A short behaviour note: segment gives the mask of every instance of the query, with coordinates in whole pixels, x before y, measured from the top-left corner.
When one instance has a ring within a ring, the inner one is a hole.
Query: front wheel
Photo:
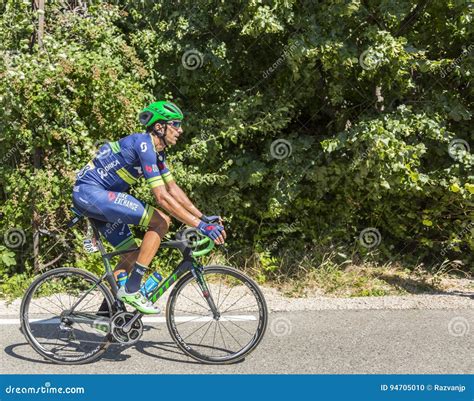
[[[266,304],[263,294],[255,282],[244,274],[233,268],[224,266],[205,266],[202,275],[208,290],[208,294],[202,288],[194,275],[189,271],[176,285],[169,296],[167,307],[167,324],[171,336],[184,353],[201,362],[213,364],[223,364],[237,362],[253,351],[262,339],[266,329],[268,318],[268,313]],[[212,311],[206,296],[210,296],[217,309],[217,314]]]

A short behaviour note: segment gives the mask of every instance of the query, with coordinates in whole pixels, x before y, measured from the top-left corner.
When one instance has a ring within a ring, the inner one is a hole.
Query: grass
[[[303,297],[313,295],[319,295],[341,297],[354,297],[423,294],[436,294],[452,291],[457,281],[463,272],[452,269],[448,270],[428,271],[421,266],[411,269],[395,264],[379,265],[371,263],[367,263],[360,265],[352,265],[340,266],[328,263],[327,265],[314,268],[307,273],[287,281],[278,280],[274,285],[280,289],[285,295],[292,297]],[[469,290],[474,291],[474,285],[472,281]]]
[[[378,264],[374,262],[353,263],[353,258],[348,258],[344,255],[344,261],[338,263],[339,255],[335,253],[328,253],[321,257],[313,257],[307,255],[299,259],[297,263],[270,258],[266,255],[253,255],[237,264],[260,284],[276,288],[288,297],[329,296],[338,297],[361,297],[418,294],[431,294],[447,292],[451,292],[462,287],[460,291],[474,291],[474,282],[462,281],[460,285],[460,278],[473,278],[466,272],[459,269],[457,262],[448,262],[427,269],[422,264],[415,266],[404,266],[397,263]],[[232,258],[221,258],[214,259],[212,263],[219,263],[233,265]]]
[[[356,264],[352,263],[352,259],[347,259],[341,262],[337,261],[337,255],[330,253],[318,258],[309,256],[305,256],[295,263],[256,254],[246,258],[226,257],[218,252],[209,257],[203,258],[202,264],[220,264],[234,266],[248,274],[260,284],[278,289],[286,296],[291,297],[325,296],[340,297],[362,297],[396,295],[442,293],[459,289],[459,278],[473,278],[467,272],[460,270],[456,262],[444,263],[437,267],[427,269],[422,265],[414,266],[405,266],[395,263],[381,265],[374,262],[368,262]],[[0,297],[10,301],[23,295],[34,278],[26,272],[9,277],[4,276],[0,284]],[[474,282],[464,280],[461,285],[461,291],[474,291]],[[157,268],[163,274],[167,274],[173,263],[169,263],[168,268]]]

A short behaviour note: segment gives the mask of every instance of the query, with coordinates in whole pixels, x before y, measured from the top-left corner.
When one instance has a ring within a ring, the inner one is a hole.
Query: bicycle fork
[[[213,314],[213,318],[216,320],[219,320],[220,314],[207,285],[206,281],[204,277],[203,270],[202,266],[193,263],[193,266],[191,270],[193,275],[196,279],[201,290],[203,296],[207,302]]]

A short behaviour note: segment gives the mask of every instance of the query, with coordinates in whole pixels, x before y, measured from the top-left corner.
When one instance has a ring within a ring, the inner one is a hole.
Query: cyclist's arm
[[[201,220],[196,216],[191,213],[184,207],[170,194],[165,185],[161,185],[151,189],[157,202],[159,206],[160,206],[173,216],[182,222],[188,225],[196,228]]]
[[[157,158],[151,136],[146,136],[139,142],[137,142],[135,150],[138,154],[143,174],[158,204],[170,214],[182,222],[193,227],[197,227],[200,222],[199,218],[188,211],[170,194],[166,188],[166,182],[172,179],[170,172],[160,163],[157,164]]]
[[[174,180],[165,183],[169,194],[174,197],[174,199],[178,201],[183,207],[195,217],[200,218],[203,214],[192,202],[182,189],[178,185]]]

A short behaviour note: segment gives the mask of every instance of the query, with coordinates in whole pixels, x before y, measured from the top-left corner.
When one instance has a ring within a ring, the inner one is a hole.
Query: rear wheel
[[[36,279],[27,290],[22,302],[20,316],[22,331],[30,345],[43,357],[54,362],[65,364],[80,364],[90,362],[98,358],[105,350],[110,338],[110,318],[113,314],[113,297],[109,289],[94,275],[86,271],[75,268],[59,268],[48,271]],[[108,307],[99,314],[97,314],[104,298]]]
[[[267,325],[268,315],[266,303],[262,293],[254,281],[234,268],[223,266],[208,266],[203,268],[203,277],[209,290],[209,294],[217,308],[217,316],[213,313],[206,298],[206,291],[201,288],[197,280],[191,272],[187,274],[176,284],[169,297],[167,307],[167,323],[171,336],[180,348],[188,355],[197,360],[205,363],[218,364],[232,363],[242,359],[255,349],[263,337]]]

